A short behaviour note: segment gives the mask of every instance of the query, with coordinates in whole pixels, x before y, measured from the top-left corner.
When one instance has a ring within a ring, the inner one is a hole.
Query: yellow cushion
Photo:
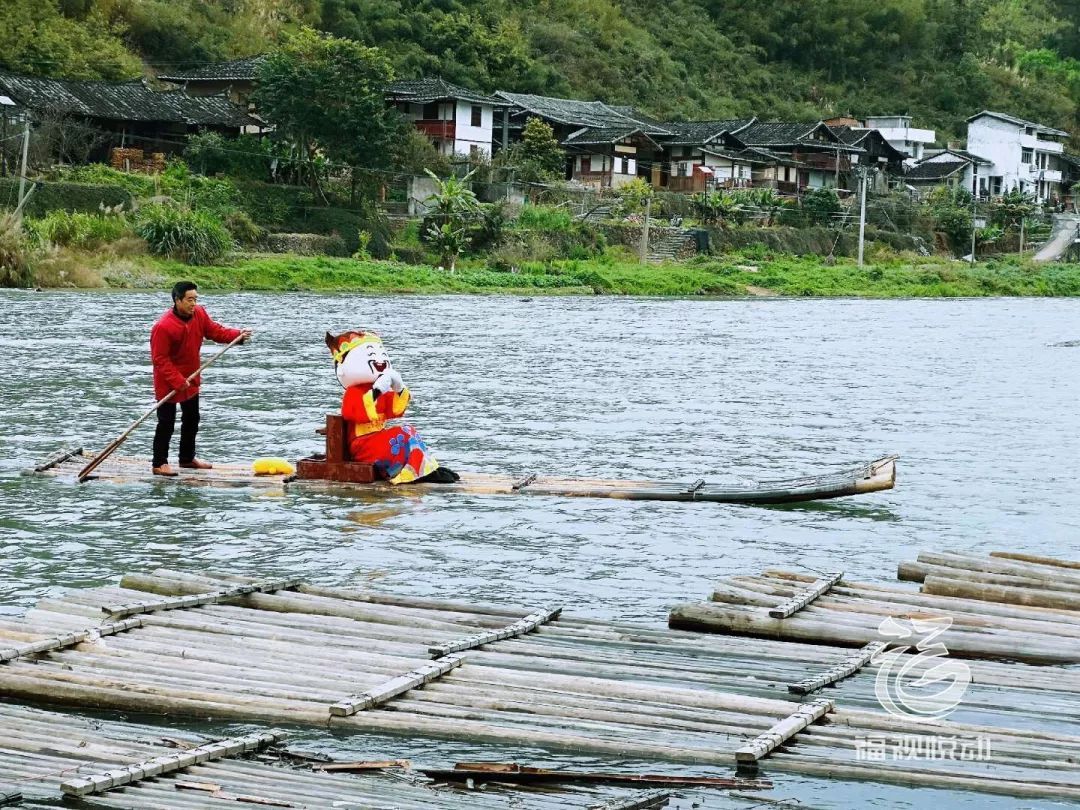
[[[253,462],[253,470],[256,475],[292,475],[295,471],[295,467],[285,459],[277,457],[265,457],[257,459]]]

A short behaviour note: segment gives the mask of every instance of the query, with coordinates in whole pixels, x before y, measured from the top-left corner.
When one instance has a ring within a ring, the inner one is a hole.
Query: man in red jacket
[[[150,341],[155,397],[160,400],[174,390],[178,390],[177,396],[157,409],[157,424],[153,444],[152,472],[156,475],[173,476],[178,474],[169,466],[168,459],[178,403],[182,411],[178,466],[185,468],[210,469],[212,464],[195,458],[195,441],[199,423],[199,397],[201,377],[196,377],[188,384],[185,379],[200,367],[200,350],[204,337],[219,343],[228,343],[241,336],[246,343],[253,331],[228,328],[213,321],[202,306],[197,305],[198,296],[196,283],[188,281],[177,282],[172,291],[173,307],[164,313],[151,329]]]

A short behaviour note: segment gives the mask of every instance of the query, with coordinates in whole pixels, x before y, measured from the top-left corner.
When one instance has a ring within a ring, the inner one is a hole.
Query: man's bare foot
[[[179,466],[182,468],[208,470],[213,468],[212,463],[206,462],[196,458],[188,462],[180,462]]]
[[[174,477],[178,476],[178,473],[172,469],[168,463],[157,467],[153,467],[152,470],[153,475],[168,477]]]

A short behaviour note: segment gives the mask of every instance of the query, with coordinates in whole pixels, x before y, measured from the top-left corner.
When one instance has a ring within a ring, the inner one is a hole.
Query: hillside
[[[815,118],[828,115],[908,112],[946,137],[962,134],[964,117],[983,108],[1000,109],[1080,133],[1080,33],[1077,0],[849,0],[841,5],[829,0],[787,0],[766,5],[755,0],[672,0],[661,5],[647,0],[5,0],[0,25],[0,68],[29,74],[75,78],[126,78],[257,53],[271,47],[281,32],[305,24],[386,49],[401,77],[434,74],[484,90],[502,89],[589,98],[631,104],[659,117],[726,117],[754,114],[764,117]]]

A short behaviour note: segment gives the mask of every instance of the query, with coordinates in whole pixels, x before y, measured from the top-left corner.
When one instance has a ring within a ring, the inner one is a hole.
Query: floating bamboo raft
[[[1080,738],[1063,730],[954,722],[922,722],[859,708],[858,690],[844,686],[828,698],[813,690],[804,696],[787,687],[840,668],[836,648],[692,634],[576,619],[550,605],[530,609],[461,604],[302,584],[282,590],[250,590],[250,580],[162,571],[124,577],[120,587],[71,592],[62,598],[42,600],[22,621],[0,620],[0,635],[16,654],[0,667],[0,697],[214,719],[329,726],[343,733],[373,732],[537,748],[624,762],[630,758],[657,769],[668,763],[722,771],[739,768],[989,792],[1014,796],[1080,799]],[[1005,686],[980,686],[982,699],[991,703],[992,690],[1023,685],[1047,714],[1066,712],[1080,685],[1058,675],[1034,690],[1023,667],[986,663],[985,673]],[[989,759],[862,758],[869,745],[889,751],[928,745],[942,738],[993,749]],[[80,630],[138,620],[138,624],[95,639],[81,638]]]
[[[671,793],[601,786],[561,785],[544,789],[510,789],[497,785],[483,791],[468,789],[462,784],[433,781],[405,760],[350,763],[329,763],[297,756],[282,746],[287,734],[277,730],[254,732],[223,740],[210,739],[182,730],[96,719],[0,703],[0,728],[4,729],[0,751],[0,797],[23,806],[55,806],[60,799],[87,807],[140,809],[219,810],[227,799],[242,805],[301,808],[354,807],[423,810],[434,807],[467,810],[523,807],[544,810],[606,806],[644,807],[663,806]],[[664,802],[646,803],[663,795]]]
[[[520,495],[759,504],[775,504],[828,499],[892,489],[896,478],[896,456],[889,456],[835,472],[784,480],[764,481],[742,486],[729,486],[708,483],[702,479],[692,482],[625,481],[605,479],[563,479],[534,475],[518,477],[463,472],[458,484],[415,484],[394,487],[385,482],[359,483],[293,480],[281,475],[256,476],[247,464],[217,464],[209,471],[180,469],[177,478],[168,479],[152,475],[148,459],[113,456],[102,463],[90,479],[118,483],[145,482],[170,482],[202,486],[255,486],[275,489],[290,488],[319,488],[344,493],[400,494],[404,492],[431,492],[497,495]],[[38,464],[30,472],[73,480],[89,457],[80,449],[62,451]]]
[[[921,553],[917,562],[900,564],[899,577],[923,582],[921,593],[900,585],[894,587],[863,583],[839,577],[817,578],[798,573],[770,570],[758,576],[730,576],[715,586],[710,602],[682,605],[671,611],[669,623],[673,627],[787,640],[858,646],[882,641],[881,622],[889,617],[905,620],[949,619],[951,626],[940,638],[954,657],[1027,662],[1031,664],[1080,664],[1080,568],[1074,563],[1001,554],[985,558],[970,555]],[[797,603],[797,610],[786,613],[780,608]]]

